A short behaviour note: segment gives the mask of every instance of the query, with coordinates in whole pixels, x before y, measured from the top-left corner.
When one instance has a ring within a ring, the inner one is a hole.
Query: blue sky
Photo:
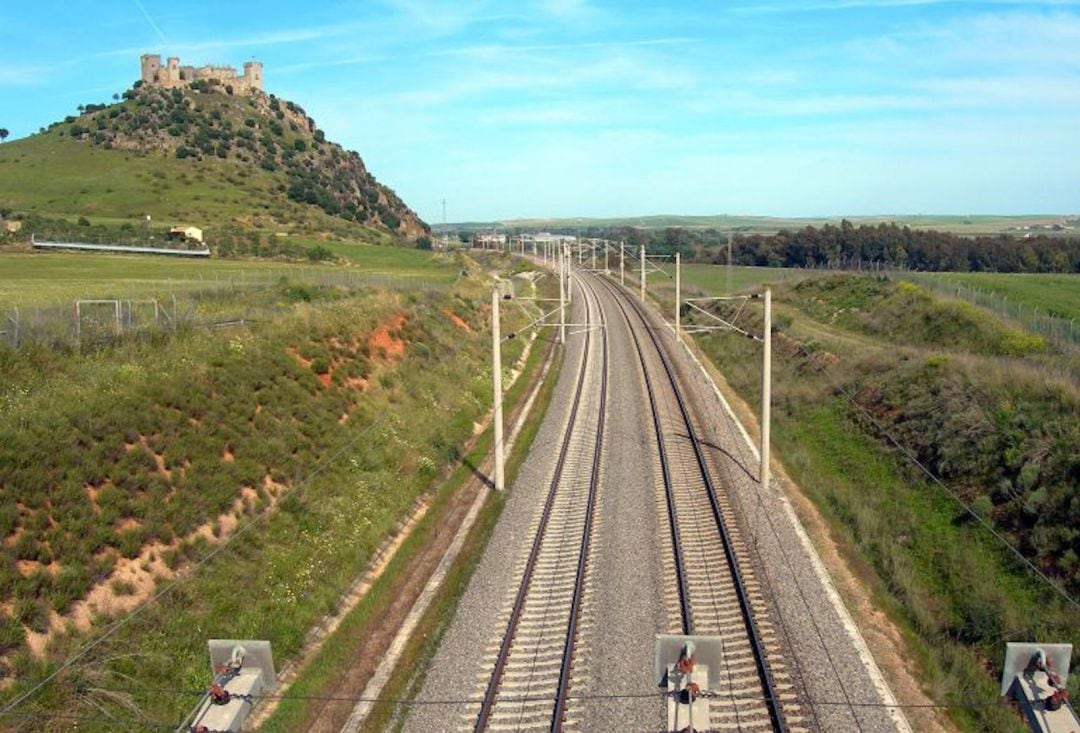
[[[666,3],[593,0],[537,0],[530,2],[399,0],[312,3],[115,0],[40,1],[0,4],[0,124],[18,138],[73,112],[78,103],[103,102],[138,78],[138,56],[145,51],[180,56],[184,63],[240,65],[251,57],[265,62],[266,90],[303,105],[332,139],[360,152],[371,171],[430,222],[440,222],[444,197],[449,221],[541,216],[612,216],[656,213],[802,215],[950,213],[1073,213],[1080,209],[1080,2],[953,2],[946,0],[750,0]]]

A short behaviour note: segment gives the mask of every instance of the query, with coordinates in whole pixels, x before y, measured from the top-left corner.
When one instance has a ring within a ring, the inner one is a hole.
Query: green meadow
[[[147,297],[256,282],[266,283],[281,277],[310,279],[346,273],[416,279],[436,284],[450,284],[459,271],[449,257],[411,249],[353,243],[298,240],[304,246],[322,246],[332,250],[344,263],[340,266],[312,266],[266,261],[210,259],[202,260],[136,255],[103,254],[76,252],[0,252],[0,307],[52,304],[75,298]]]

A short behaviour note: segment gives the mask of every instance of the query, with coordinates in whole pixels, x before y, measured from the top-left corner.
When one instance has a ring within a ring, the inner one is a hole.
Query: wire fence
[[[1009,300],[1007,296],[948,279],[939,275],[909,271],[887,271],[886,275],[891,279],[901,279],[913,282],[929,289],[937,294],[960,299],[995,312],[1020,324],[1027,330],[1063,344],[1080,344],[1080,332],[1075,319],[1068,319],[1053,315],[1035,306]]]
[[[187,279],[156,282],[126,294],[117,294],[113,288],[102,293],[89,293],[61,301],[0,306],[0,344],[16,350],[33,344],[75,348],[101,345],[123,339],[150,334],[174,332],[182,328],[243,326],[278,315],[293,301],[308,298],[301,288],[314,287],[351,290],[392,290],[412,292],[443,289],[449,282],[433,278],[404,276],[387,273],[356,272],[298,268],[287,273],[270,269],[203,274]],[[284,297],[277,303],[265,298],[246,304],[241,296],[268,291],[281,288]]]

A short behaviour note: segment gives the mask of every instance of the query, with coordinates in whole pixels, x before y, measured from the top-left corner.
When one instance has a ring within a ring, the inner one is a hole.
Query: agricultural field
[[[939,298],[917,285],[865,276],[833,275],[789,280],[774,287],[773,447],[794,481],[828,521],[832,534],[879,602],[901,626],[937,702],[960,704],[948,713],[964,731],[1020,731],[1014,714],[993,703],[1005,641],[1039,638],[1080,644],[1080,622],[1073,606],[1023,564],[979,523],[985,520],[1073,597],[1080,591],[1080,519],[1075,502],[1075,445],[1080,439],[1080,377],[1074,360],[1051,342],[985,310],[953,299]],[[753,406],[760,401],[760,344],[728,332],[694,337],[740,397]],[[760,306],[749,306],[738,315],[740,325],[754,333],[762,329]],[[898,444],[942,479],[946,488],[931,481],[899,451]],[[664,310],[670,308],[670,285],[655,290]],[[735,318],[734,304],[724,314]]]
[[[342,267],[311,266],[271,262],[215,259],[197,260],[152,256],[51,252],[0,252],[0,308],[55,303],[75,298],[150,297],[233,284],[240,286],[247,282],[268,282],[281,277],[314,276],[344,272],[421,280],[435,284],[450,284],[457,275],[458,269],[449,258],[407,248],[338,242],[332,243],[303,240],[298,242],[304,246],[323,246],[331,249],[348,264]]]
[[[575,229],[629,227],[648,229],[660,229],[670,227],[697,228],[751,234],[770,234],[783,229],[794,230],[808,226],[839,225],[842,217],[779,217],[732,215],[687,216],[683,215],[659,215],[655,216],[604,218],[526,219],[491,222],[471,222],[447,225],[448,229],[480,230],[495,227],[526,230],[571,231]],[[1059,215],[1029,215],[1007,216],[981,215],[964,216],[932,215],[908,215],[884,216],[850,216],[845,218],[857,226],[863,224],[894,223],[914,229],[933,229],[958,234],[977,235],[996,234],[1016,230],[1022,227],[1039,227],[1065,223],[1074,217]]]
[[[1028,312],[1037,306],[1040,313],[1080,321],[1080,275],[1058,274],[941,272],[937,273],[912,273],[910,277],[918,282],[928,278],[942,283],[960,285],[963,289],[976,288],[998,297],[1006,298],[1009,304],[1022,304]],[[682,267],[683,284],[711,295],[723,295],[769,284],[773,285],[819,275],[812,270],[781,268],[732,266],[730,276],[726,265],[688,264]],[[666,270],[671,271],[671,264],[666,264]]]
[[[704,294],[716,296],[742,292],[751,288],[809,276],[813,272],[799,269],[740,266],[713,265],[703,264],[687,264],[682,266],[682,282],[684,287],[699,289]],[[672,270],[672,265],[666,264],[666,270]]]
[[[184,697],[141,694],[137,688],[199,689],[206,684],[206,637],[271,638],[280,665],[298,651],[309,628],[332,609],[394,526],[446,467],[456,465],[476,422],[490,404],[487,274],[466,260],[467,273],[453,287],[421,292],[311,290],[310,297],[269,322],[223,331],[184,330],[147,340],[132,340],[81,353],[36,347],[17,353],[0,348],[0,551],[6,556],[0,604],[0,667],[10,682],[0,696],[12,699],[116,617],[143,602],[156,587],[173,589],[23,708],[114,716],[115,721],[89,731],[176,723],[193,701]],[[506,344],[507,365],[519,356],[524,339]],[[31,730],[13,718],[4,729]],[[526,317],[507,312],[508,328]]]
[[[1066,319],[1080,319],[1080,275],[1068,274],[987,273],[928,273],[924,275],[950,283],[956,283],[966,287],[974,287],[1007,298],[1010,303],[1023,303],[1026,308],[1038,307],[1040,312]]]

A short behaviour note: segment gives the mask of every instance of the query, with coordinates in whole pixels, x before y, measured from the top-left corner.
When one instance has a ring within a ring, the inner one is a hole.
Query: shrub
[[[25,634],[22,625],[17,618],[7,616],[0,614],[0,654],[5,654],[22,646],[25,640]]]

